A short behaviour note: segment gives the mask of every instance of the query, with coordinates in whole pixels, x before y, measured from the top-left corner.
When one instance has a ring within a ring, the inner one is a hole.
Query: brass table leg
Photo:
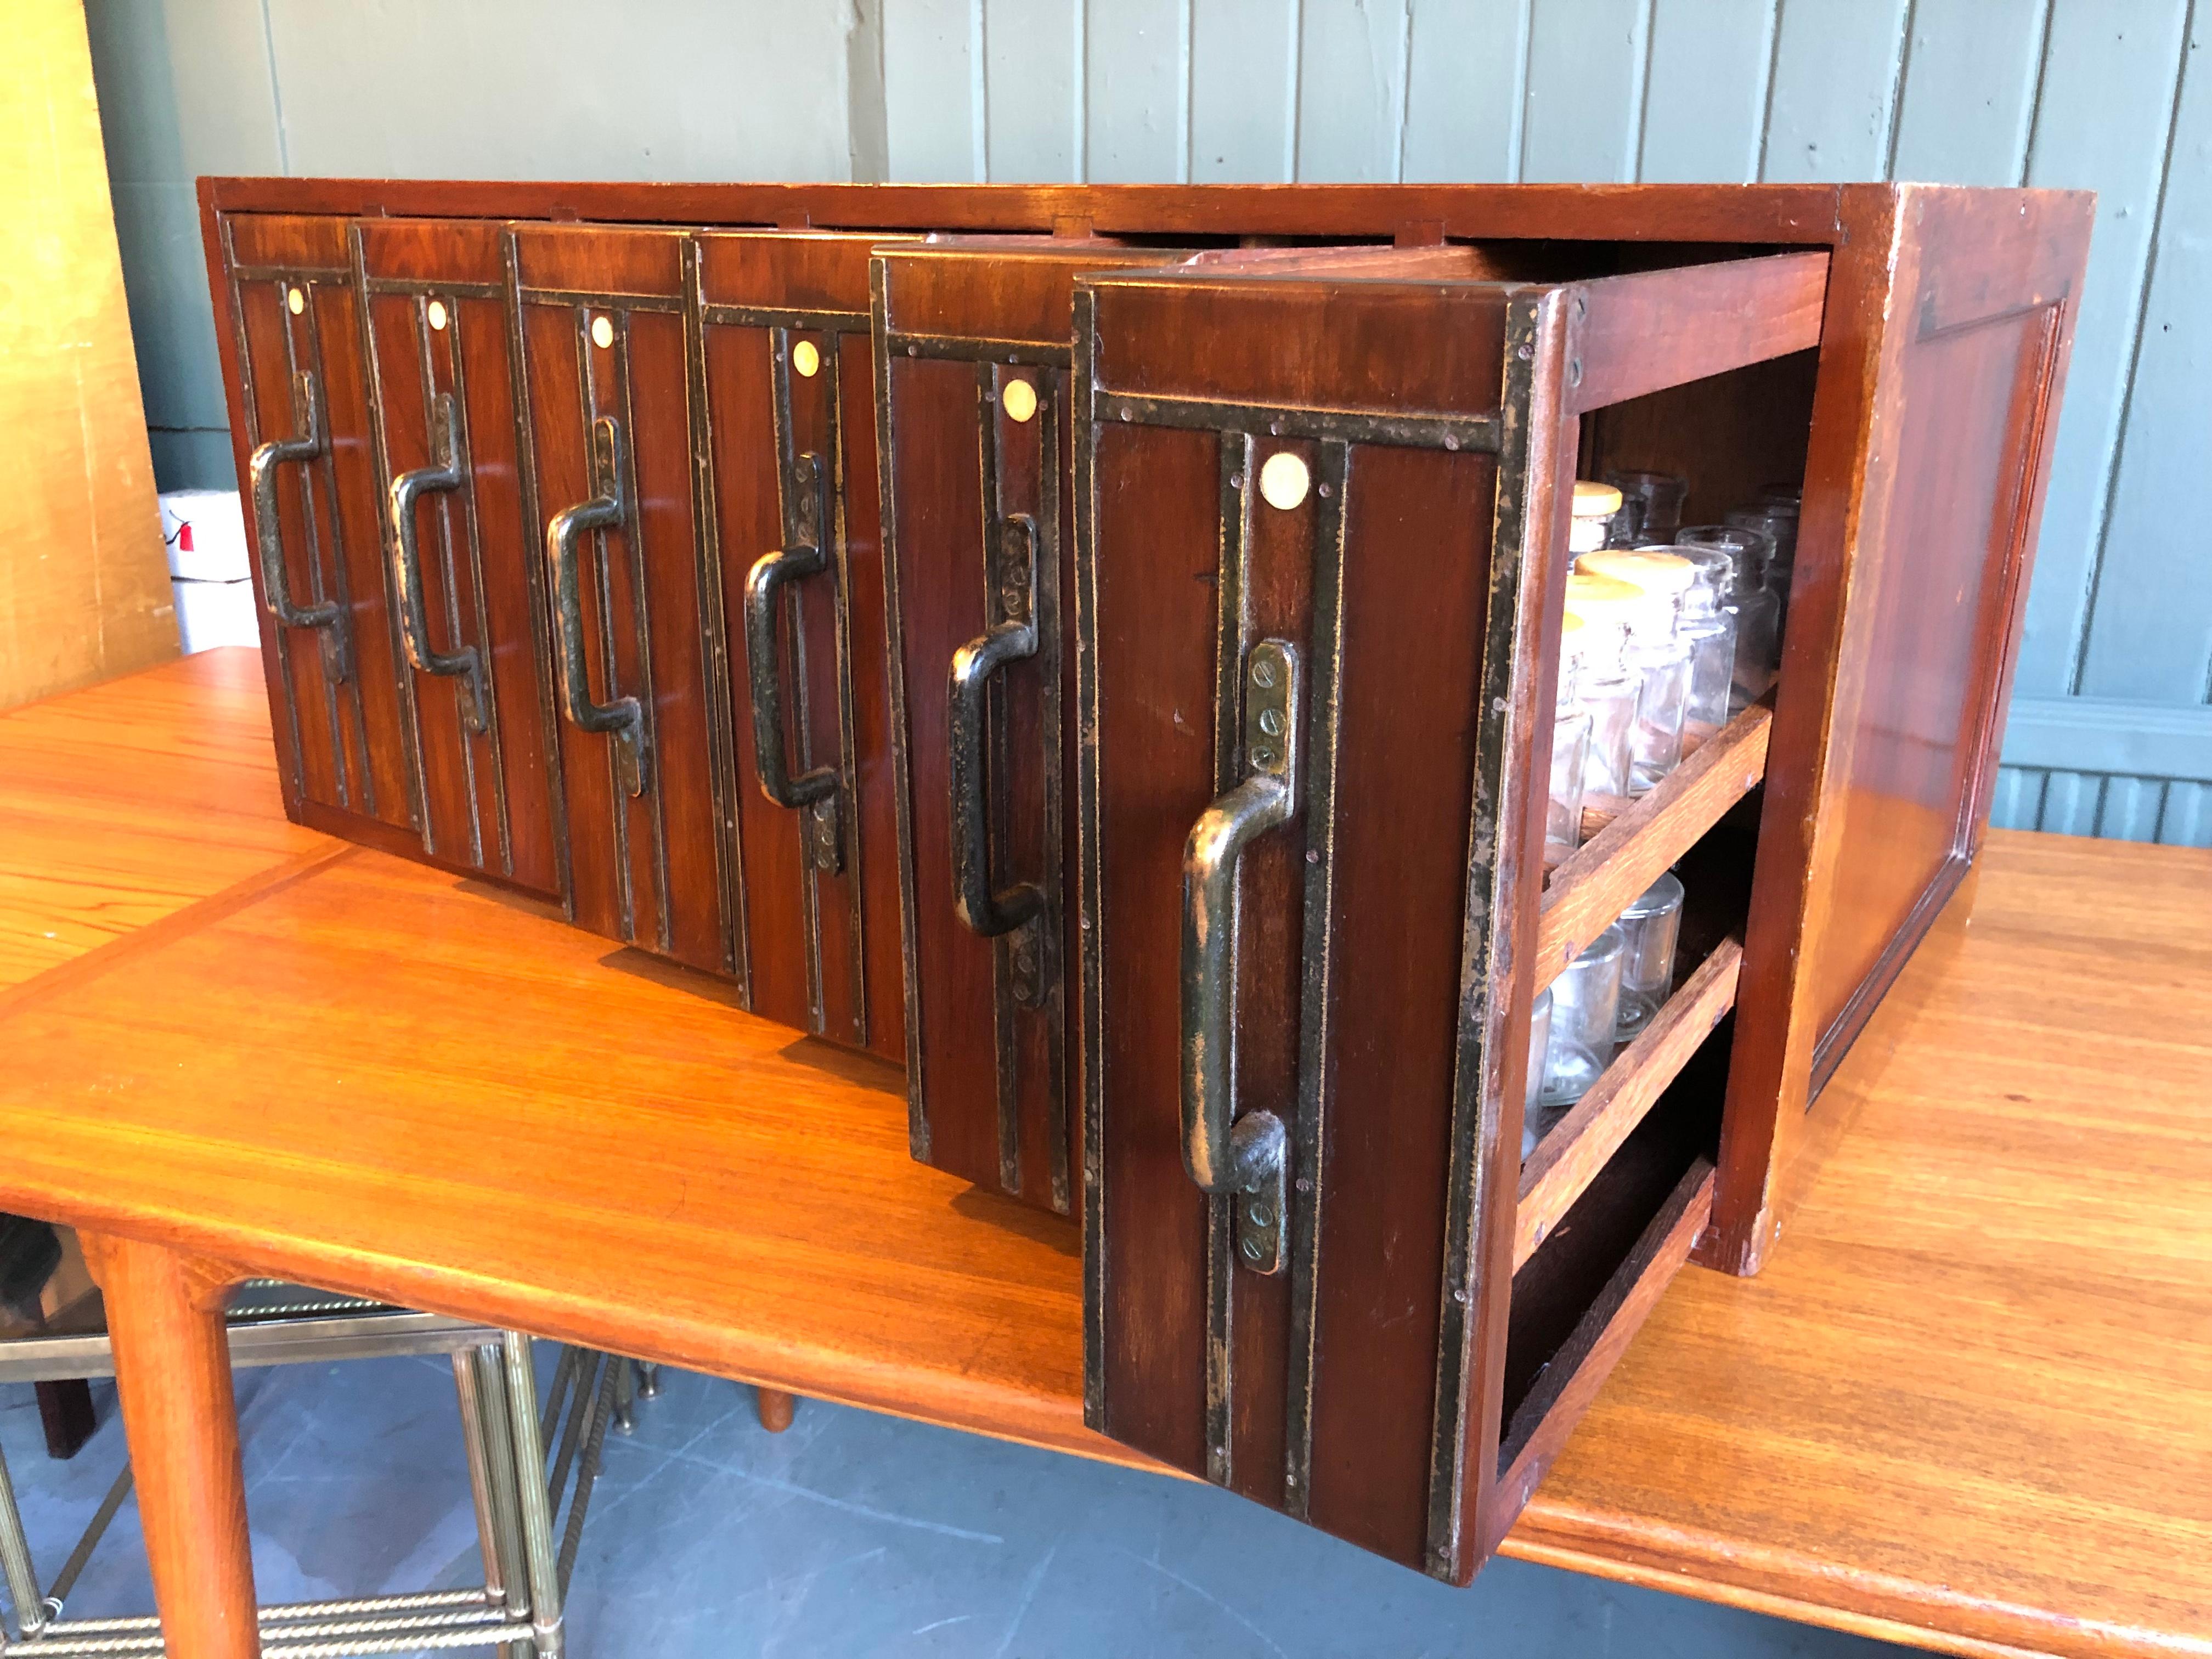
[[[114,1351],[119,1401],[137,1483],[143,1527],[168,1659],[258,1659],[260,1650],[234,1395],[223,1316],[224,1292],[240,1275],[216,1264],[137,1241],[81,1233],[88,1264],[103,1291]]]

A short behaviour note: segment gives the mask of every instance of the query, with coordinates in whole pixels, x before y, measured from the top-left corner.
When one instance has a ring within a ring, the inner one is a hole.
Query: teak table
[[[255,1650],[243,1492],[217,1293],[234,1277],[272,1273],[1092,1457],[1131,1457],[1082,1426],[1079,1260],[1073,1224],[975,1189],[909,1159],[899,1073],[738,1014],[726,988],[568,929],[528,902],[286,823],[279,811],[258,661],[224,651],[0,716],[0,1205],[79,1227],[105,1280],[155,1581],[175,1659],[225,1659]],[[2212,1073],[2212,854],[2002,832],[1829,1088],[1849,1090],[1837,1143],[1779,1250],[1756,1279],[1688,1273],[1670,1287],[1504,1546],[1524,1558],[1961,1654],[2212,1654],[2212,1149],[2201,1108]]]

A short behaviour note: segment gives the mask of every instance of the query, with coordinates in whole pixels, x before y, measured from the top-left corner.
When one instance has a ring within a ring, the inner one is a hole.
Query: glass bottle
[[[1683,884],[1671,872],[1663,873],[1624,911],[1615,925],[1623,936],[1623,955],[1614,1040],[1622,1045],[1631,1042],[1648,1026],[1672,994],[1674,962],[1684,894]]]
[[[1758,531],[1768,538],[1771,550],[1762,572],[1763,584],[1776,594],[1778,605],[1786,611],[1793,573],[1799,526],[1799,508],[1796,499],[1771,491],[1764,500],[1751,507],[1735,509],[1723,515],[1726,525]]]
[[[1585,805],[1615,814],[1625,808],[1630,791],[1631,754],[1636,707],[1637,684],[1628,672],[1626,659],[1627,618],[1643,602],[1643,592],[1628,583],[1575,571],[1567,579],[1567,613],[1579,621],[1577,697],[1592,721],[1584,769]]]
[[[1526,1085],[1522,1158],[1525,1161],[1533,1152],[1540,1138],[1540,1125],[1546,1127],[1540,1103],[1547,1055],[1553,1005],[1552,993],[1548,988],[1539,993],[1532,1006]]]
[[[1607,546],[1622,508],[1622,492],[1608,484],[1583,480],[1575,483],[1571,507],[1572,520],[1570,535],[1570,551],[1575,555]]]
[[[1672,542],[1680,527],[1689,484],[1682,476],[1662,471],[1634,470],[1607,470],[1604,481],[1618,488],[1629,505],[1630,527],[1635,534],[1636,544]]]
[[[1735,611],[1735,662],[1729,707],[1733,714],[1763,696],[1773,680],[1779,659],[1781,605],[1778,596],[1764,584],[1772,541],[1767,532],[1750,526],[1728,525],[1692,526],[1680,532],[1683,547],[1720,550],[1729,556],[1735,568],[1734,592],[1730,601]]]
[[[1538,1139],[1594,1085],[1610,1062],[1613,1048],[1624,953],[1624,938],[1618,926],[1609,927],[1552,982],[1553,1000],[1544,1071],[1538,1102]]]
[[[1689,644],[1677,631],[1680,599],[1696,580],[1696,567],[1679,554],[1654,550],[1620,551],[1610,550],[1583,556],[1577,562],[1577,570],[1626,581],[1643,590],[1644,600],[1627,611],[1626,668],[1638,686],[1629,793],[1633,797],[1648,792],[1680,763],[1691,665]]]
[[[1684,701],[1681,753],[1686,759],[1723,726],[1729,715],[1735,662],[1736,615],[1732,600],[1735,575],[1734,564],[1718,550],[1678,548],[1668,550],[1690,560],[1696,575],[1678,602],[1677,635],[1691,659]]]
[[[1570,614],[1563,618],[1558,692],[1555,705],[1544,855],[1545,867],[1552,868],[1571,855],[1581,842],[1581,826],[1592,719],[1579,700],[1577,687],[1583,635],[1591,631],[1578,615]]]

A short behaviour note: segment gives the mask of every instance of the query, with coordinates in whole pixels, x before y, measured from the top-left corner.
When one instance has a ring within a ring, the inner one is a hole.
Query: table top
[[[1079,1248],[1076,1230],[910,1162],[898,1073],[743,1016],[720,984],[574,931],[532,902],[290,827],[281,819],[255,656],[216,652],[0,716],[0,1031],[7,1207],[195,1249],[240,1266],[1095,1457],[1143,1462],[1082,1426]],[[1845,1127],[1764,1273],[1748,1281],[1687,1269],[1629,1350],[1506,1544],[1507,1553],[1961,1653],[2212,1654],[2212,1147],[2202,1103],[2212,1082],[2212,854],[1996,833],[1936,945],[1917,957],[1831,1087],[1851,1092]]]

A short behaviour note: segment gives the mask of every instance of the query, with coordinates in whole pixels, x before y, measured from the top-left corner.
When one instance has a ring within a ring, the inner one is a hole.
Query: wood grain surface
[[[24,981],[296,858],[331,851],[337,843],[286,821],[282,811],[258,653],[230,647],[176,660],[148,672],[0,714],[4,810],[0,810],[0,990]]]
[[[128,1238],[107,1239],[87,1233],[82,1242],[101,1287],[116,1352],[116,1376],[166,1652],[179,1659],[259,1659],[261,1650],[233,1383],[223,1311],[227,1291],[239,1276],[227,1267]]]
[[[910,1163],[897,1074],[737,1014],[722,984],[573,932],[520,901],[380,854],[352,850],[120,944],[0,995],[0,1116],[10,1137],[0,1203],[303,1279],[1096,1457],[1129,1455],[1081,1427],[1079,1275],[1073,1225]],[[2002,832],[1830,1085],[1839,1137],[1759,1278],[1686,1273],[1664,1294],[1504,1546],[1507,1553],[1962,1654],[2171,1655],[2212,1653],[2212,1157],[2200,1103],[2212,1079],[2212,854]],[[0,765],[22,790],[40,769],[161,750],[165,732],[204,724],[171,678],[191,663],[45,708],[58,720],[108,694],[144,695],[135,715],[78,720],[72,750],[0,720]],[[112,790],[47,833],[54,865],[106,813],[154,821],[213,783],[182,765],[108,769]],[[210,836],[251,845],[244,813],[211,817]],[[282,825],[270,780],[260,833],[319,840]],[[23,884],[7,931],[42,902]]]

